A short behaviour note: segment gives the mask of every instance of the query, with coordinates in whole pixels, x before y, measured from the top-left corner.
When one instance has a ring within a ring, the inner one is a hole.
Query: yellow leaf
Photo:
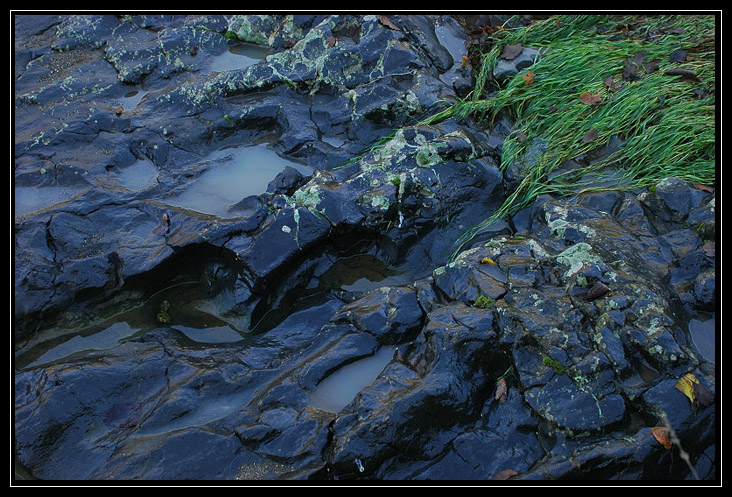
[[[480,262],[482,263],[480,264],[485,264],[496,265],[496,262],[492,259],[488,257],[483,257]]]
[[[694,405],[696,400],[695,393],[695,384],[699,383],[698,379],[691,373],[687,373],[676,383],[675,388],[685,394]]]

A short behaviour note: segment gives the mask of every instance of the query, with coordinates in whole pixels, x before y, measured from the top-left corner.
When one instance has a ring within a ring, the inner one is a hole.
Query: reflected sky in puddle
[[[157,168],[150,159],[137,160],[134,164],[125,167],[118,170],[115,168],[112,173],[112,178],[116,180],[120,185],[132,191],[139,191],[157,184],[158,172]]]
[[[127,111],[133,111],[142,99],[148,92],[143,90],[132,90],[119,99],[119,104]]]
[[[279,157],[274,150],[264,144],[254,146],[230,148],[217,151],[204,158],[202,162],[211,162],[211,167],[192,182],[190,186],[175,198],[167,199],[168,204],[207,214],[215,215],[222,218],[231,218],[242,214],[228,208],[246,197],[260,194],[266,191],[268,184],[287,166],[293,167],[306,176],[313,174],[313,169]]]
[[[265,59],[266,56],[272,53],[272,50],[266,47],[250,44],[241,44],[230,47],[227,51],[220,55],[213,57],[207,72],[222,72],[242,69],[258,63]]]
[[[342,367],[319,383],[310,396],[311,405],[315,408],[335,413],[339,412],[352,401],[359,392],[373,383],[386,366],[392,359],[396,349],[392,347],[383,347],[372,356],[357,361]]]
[[[366,292],[384,286],[397,286],[411,283],[411,276],[391,268],[377,257],[367,254],[361,254],[348,257],[338,258],[319,278],[319,288],[323,290],[340,289],[351,292]]]
[[[127,322],[116,322],[105,329],[99,332],[89,336],[76,335],[63,343],[52,348],[43,354],[36,360],[27,366],[29,368],[48,363],[71,356],[76,353],[89,350],[103,350],[116,347],[121,341],[135,335],[140,329],[131,327]]]
[[[46,187],[26,187],[14,186],[14,216],[20,216],[72,200],[76,194],[82,191],[82,188],[76,187],[44,186]]]
[[[715,353],[716,349],[715,342],[715,318],[712,314],[711,317],[707,316],[699,316],[705,319],[692,319],[689,323],[689,331],[693,341],[703,358],[712,363],[715,363]]]
[[[253,390],[244,390],[244,391],[228,395],[221,396],[213,398],[201,399],[193,410],[179,417],[164,423],[156,424],[149,426],[143,425],[141,429],[135,434],[138,436],[151,436],[163,434],[182,429],[203,425],[223,418],[245,407],[251,399],[253,394]]]

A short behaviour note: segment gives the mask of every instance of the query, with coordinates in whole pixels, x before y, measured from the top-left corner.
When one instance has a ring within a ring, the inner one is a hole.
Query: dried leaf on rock
[[[513,477],[518,475],[519,474],[515,471],[511,469],[507,469],[501,471],[494,476],[494,480],[506,480]]]
[[[687,373],[676,383],[675,388],[684,393],[694,406],[700,405],[705,407],[712,404],[714,402],[714,398],[712,392],[699,382],[699,380],[691,373]]]
[[[598,130],[593,128],[584,134],[582,139],[583,143],[587,143],[591,142],[598,137]]]
[[[512,60],[518,56],[523,50],[523,45],[519,43],[520,44],[509,45],[511,44],[505,46],[501,54],[501,58],[508,60]]]
[[[528,69],[526,75],[521,76],[524,81],[525,85],[529,85],[533,84],[535,76],[535,73]]]
[[[380,15],[379,18],[380,22],[385,26],[391,29],[396,31],[400,31],[400,28],[395,25],[386,15]]]
[[[591,288],[588,292],[585,298],[588,301],[596,299],[606,294],[610,290],[607,286],[601,282],[597,281]]]
[[[691,186],[698,189],[702,190],[706,192],[712,193],[714,192],[714,188],[700,183],[691,183]]]
[[[675,384],[675,388],[685,394],[693,404],[694,401],[694,395],[693,384],[698,383],[698,379],[691,373],[687,373]]]
[[[593,105],[602,101],[602,95],[598,93],[594,94],[588,92],[584,92],[579,95],[579,100],[584,104],[589,105]]]
[[[502,404],[506,401],[508,389],[507,383],[505,378],[500,378],[496,384],[495,400],[499,400]]]
[[[667,449],[671,449],[672,443],[669,435],[669,431],[666,427],[658,426],[652,428],[652,433],[656,440]]]
[[[711,405],[714,401],[714,397],[712,392],[700,383],[695,383],[693,387],[694,396],[696,400],[696,404],[705,407]]]

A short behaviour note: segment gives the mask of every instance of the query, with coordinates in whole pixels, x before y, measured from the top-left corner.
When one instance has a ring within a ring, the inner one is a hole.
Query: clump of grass
[[[494,302],[494,299],[489,298],[484,295],[480,295],[476,300],[473,305],[478,308],[485,309],[489,309]]]
[[[543,364],[554,369],[555,373],[561,375],[567,373],[567,368],[558,361],[554,359],[549,356],[543,356],[542,361]]]
[[[636,18],[589,15],[553,17],[513,31],[501,31],[491,50],[482,56],[472,97],[461,101],[425,122],[431,123],[453,117],[493,120],[503,111],[515,117],[514,132],[504,141],[500,166],[504,172],[513,166],[523,167],[523,179],[499,210],[460,237],[458,249],[492,224],[529,205],[540,195],[546,193],[564,195],[594,190],[631,189],[652,185],[666,177],[675,176],[695,183],[713,184],[715,173],[715,56],[714,47],[715,25],[713,16],[657,16]],[[525,69],[487,99],[484,94],[492,71],[504,46],[517,43],[540,48],[545,52],[530,69],[534,74],[533,83],[525,84]],[[625,143],[612,154],[588,167],[561,172],[557,170],[570,159],[576,158],[608,143],[613,135]],[[665,74],[665,70],[680,65],[669,60],[670,54],[680,48],[693,56],[681,65],[697,75],[692,79]],[[627,81],[622,78],[625,65],[642,51],[646,63],[633,80]],[[538,156],[527,160],[527,153],[535,140],[544,140],[547,146]],[[610,185],[597,183],[604,171],[611,166],[617,171],[616,180]],[[602,101],[591,106],[580,101],[580,93],[599,95]],[[632,22],[642,26],[631,32],[615,29]],[[582,140],[591,129],[598,134],[590,141]],[[546,178],[555,170],[551,182]]]

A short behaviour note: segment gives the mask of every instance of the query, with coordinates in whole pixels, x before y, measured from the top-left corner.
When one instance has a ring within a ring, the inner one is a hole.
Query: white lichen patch
[[[562,275],[566,280],[581,270],[585,264],[599,263],[603,262],[601,258],[591,253],[592,247],[588,244],[584,242],[580,242],[570,247],[556,256],[557,262],[570,268]]]
[[[303,207],[313,212],[317,212],[316,207],[321,202],[322,198],[321,199],[319,188],[317,184],[313,185],[310,183],[295,191],[291,197],[287,201],[288,204],[293,207]]]
[[[588,226],[581,224],[567,221],[568,210],[565,206],[553,205],[545,212],[545,219],[550,230],[559,238],[564,238],[566,233],[566,228],[573,228],[589,237],[593,237],[597,234],[594,229]]]
[[[551,257],[549,255],[539,243],[533,239],[528,239],[527,244],[536,259],[545,258]]]
[[[384,211],[390,207],[390,203],[388,198],[382,195],[365,195],[364,200],[370,204],[374,208]]]

